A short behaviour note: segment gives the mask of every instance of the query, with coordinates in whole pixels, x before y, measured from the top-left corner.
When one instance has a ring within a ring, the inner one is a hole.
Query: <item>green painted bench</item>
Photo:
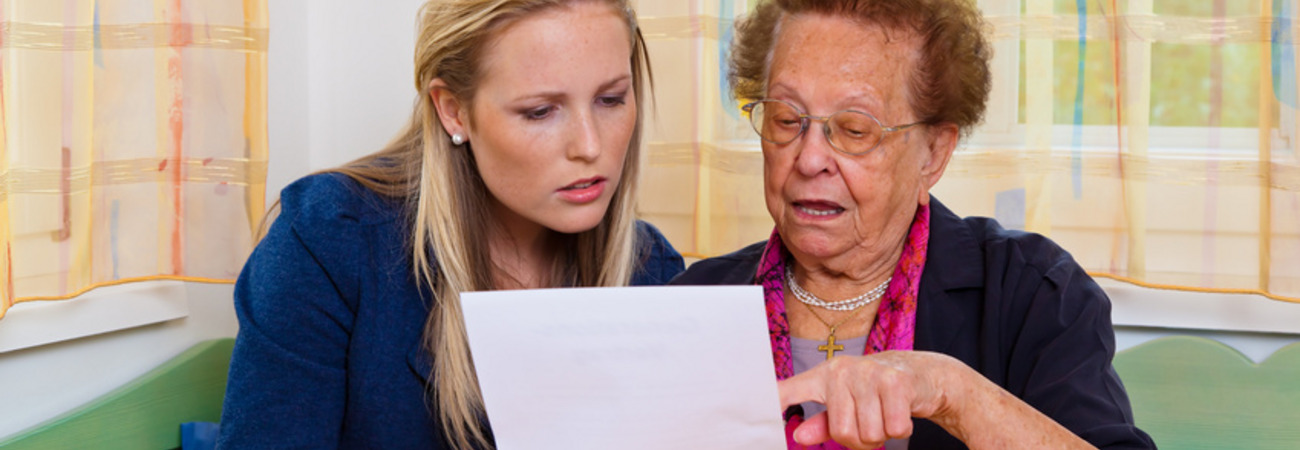
[[[1219,342],[1199,337],[1175,336],[1154,340],[1117,353],[1114,364],[1128,391],[1138,426],[1152,435],[1159,447],[1167,449],[1300,449],[1300,344],[1287,345],[1258,366],[1235,350]],[[195,421],[219,421],[233,339],[219,339],[201,343],[136,380],[76,410],[0,442],[1,450],[97,448],[101,449],[168,449],[180,447],[180,423]]]
[[[171,449],[181,447],[180,427],[181,423],[198,421],[219,422],[234,339],[227,338],[207,341],[198,344],[139,378],[77,409],[0,442],[0,450],[54,449]]]
[[[1300,344],[1291,344],[1277,351],[1261,364],[1256,364],[1234,349],[1214,340],[1189,336],[1173,336],[1154,340],[1120,352],[1116,356],[1114,365],[1125,385],[1131,400],[1137,425],[1152,436],[1158,447],[1165,449],[1300,449]]]

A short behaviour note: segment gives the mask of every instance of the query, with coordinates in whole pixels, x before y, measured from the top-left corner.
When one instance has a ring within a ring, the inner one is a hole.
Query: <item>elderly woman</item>
[[[968,0],[774,0],[764,2],[738,27],[729,80],[762,141],[766,205],[776,225],[770,239],[725,256],[698,261],[673,282],[677,284],[760,284],[764,287],[772,344],[791,448],[962,448],[1153,448],[1150,437],[1135,427],[1126,393],[1111,364],[1114,342],[1108,298],[1066,251],[1040,235],[1004,230],[991,218],[960,218],[928,193],[940,179],[959,139],[981,120],[990,85],[988,44],[980,34],[981,17]]]

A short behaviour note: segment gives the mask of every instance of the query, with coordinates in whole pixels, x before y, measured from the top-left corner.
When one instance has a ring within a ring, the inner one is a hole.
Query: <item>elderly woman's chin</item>
[[[841,254],[857,245],[857,239],[850,238],[854,235],[845,225],[846,217],[840,217],[835,220],[829,220],[814,224],[806,223],[796,220],[786,220],[777,226],[777,230],[788,249],[795,253],[821,258]]]

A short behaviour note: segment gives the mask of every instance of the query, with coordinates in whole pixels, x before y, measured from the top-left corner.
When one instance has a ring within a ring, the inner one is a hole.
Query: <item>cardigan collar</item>
[[[931,228],[928,255],[941,255],[941,258],[928,258],[925,275],[930,277],[937,287],[947,290],[984,287],[984,263],[980,243],[968,225],[958,216],[936,199],[932,197],[930,204],[932,212],[931,217]],[[928,270],[932,267],[939,270]]]
[[[968,321],[968,317],[953,311],[968,311],[970,306],[962,307],[961,303],[971,301],[972,297],[959,295],[958,291],[983,288],[985,271],[982,250],[974,233],[964,221],[932,196],[931,203],[931,231],[926,264],[922,276],[918,304],[915,349],[943,352],[951,348],[963,325]]]

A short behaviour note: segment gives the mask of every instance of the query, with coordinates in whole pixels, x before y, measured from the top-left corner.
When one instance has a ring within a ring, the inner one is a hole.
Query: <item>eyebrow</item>
[[[553,91],[522,95],[514,99],[512,103],[536,99],[540,99],[550,101],[556,101],[564,99],[567,94],[563,92]],[[628,81],[633,77],[629,74],[623,74],[615,78],[601,84],[596,92],[603,92],[620,83]]]
[[[869,113],[874,115],[878,113],[882,113],[885,106],[883,102],[873,97],[868,92],[864,92],[838,98],[837,105],[846,104],[852,105],[855,104],[861,105],[861,107],[850,106],[846,108],[838,109],[836,111],[851,109]],[[783,83],[777,83],[769,86],[768,90],[769,96],[772,91],[777,90],[783,91],[790,98],[802,107],[806,108],[806,102],[795,89]],[[871,112],[874,110],[880,110],[876,112]],[[806,110],[805,113],[811,113]]]
[[[800,103],[803,103],[802,98],[798,94],[798,92],[791,87],[783,83],[777,83],[768,86],[767,93],[766,93],[769,97],[773,91],[784,91],[790,95],[788,96]]]

